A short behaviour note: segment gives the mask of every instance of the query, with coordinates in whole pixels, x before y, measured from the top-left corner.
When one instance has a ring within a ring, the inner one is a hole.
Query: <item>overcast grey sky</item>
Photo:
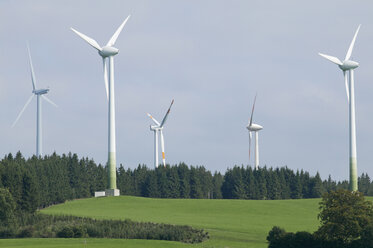
[[[117,130],[117,163],[132,168],[140,164],[153,165],[153,133],[149,129],[151,121],[146,115],[147,111],[161,120],[173,98],[175,102],[164,131],[167,162],[173,164],[183,161],[191,165],[203,165],[212,170],[225,171],[227,167],[248,163],[248,135],[246,127],[254,97],[258,93],[254,121],[264,127],[259,136],[261,165],[277,167],[286,165],[293,169],[303,169],[314,173],[318,170],[325,179],[330,173],[334,179],[348,179],[348,106],[342,74],[338,67],[317,55],[320,51],[343,59],[358,24],[362,24],[352,57],[361,64],[355,73],[358,173],[366,172],[373,177],[372,150],[373,64],[372,60],[373,26],[373,2],[369,1],[173,1],[45,1],[15,1],[1,0],[0,5],[0,140],[0,154],[21,151],[27,158],[35,152],[36,115],[36,98],[30,105],[15,127],[10,127],[32,91],[26,45],[26,39],[30,44],[38,87],[51,87],[48,97],[58,104],[58,109],[43,101],[43,154],[72,152],[91,158],[100,163],[105,163],[107,158],[107,104],[102,73],[102,62],[96,51],[72,32],[70,26],[95,39],[103,46],[128,14],[132,15],[115,44],[121,51],[115,58],[116,122]]]

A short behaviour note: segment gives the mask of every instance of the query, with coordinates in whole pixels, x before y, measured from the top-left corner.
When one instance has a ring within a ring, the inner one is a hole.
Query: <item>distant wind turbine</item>
[[[258,132],[264,128],[260,125],[256,124],[253,123],[253,115],[255,107],[256,97],[255,95],[255,97],[250,118],[248,124],[246,127],[249,131],[249,158],[250,160],[251,152],[251,146],[252,132],[255,132],[255,169],[258,169],[259,167],[259,153],[258,136]]]
[[[152,125],[150,126],[150,130],[154,132],[154,164],[155,168],[157,168],[159,164],[158,163],[158,131],[160,134],[161,140],[162,158],[164,167],[166,166],[165,155],[164,143],[163,130],[164,125],[170,112],[172,106],[174,102],[174,100],[172,100],[171,104],[163,119],[161,123],[158,122],[153,116],[148,113],[147,115],[151,118],[156,125]]]
[[[114,47],[116,41],[123,28],[130,17],[130,14],[122,23],[110,39],[106,45],[102,47],[93,39],[83,34],[72,28],[70,29],[74,32],[84,40],[90,45],[97,50],[99,54],[102,58],[103,64],[104,80],[108,102],[109,109],[108,114],[108,189],[117,190],[116,181],[116,146],[115,123],[115,109],[114,86],[114,56],[119,53],[119,49]],[[106,61],[107,57],[109,61],[109,84],[108,81],[107,68]]]
[[[41,97],[48,102],[56,107],[58,106],[48,98],[44,95],[49,92],[49,89],[37,89],[36,81],[32,62],[30,50],[29,46],[27,45],[28,52],[30,65],[31,77],[32,85],[33,89],[32,94],[20,112],[13,124],[12,127],[14,127],[29,104],[35,95],[37,96],[37,108],[36,139],[36,155],[38,158],[42,156],[42,133],[41,106],[42,103],[40,97]]]
[[[357,35],[359,31],[361,25],[359,25],[356,31],[348,50],[345,58],[343,62],[336,57],[331,56],[320,53],[318,54],[323,57],[337,65],[343,72],[345,85],[346,89],[347,97],[349,104],[349,150],[350,156],[349,160],[350,172],[350,187],[349,185],[351,191],[358,191],[357,163],[356,146],[356,133],[355,110],[355,105],[354,82],[354,69],[360,65],[357,62],[350,60],[354,46]],[[346,72],[349,72],[349,80],[348,80]]]

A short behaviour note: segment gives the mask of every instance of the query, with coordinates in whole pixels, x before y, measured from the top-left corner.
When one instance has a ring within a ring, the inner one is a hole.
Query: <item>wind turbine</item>
[[[32,94],[20,112],[13,124],[12,127],[14,127],[29,104],[35,95],[37,96],[37,108],[36,129],[36,155],[39,159],[42,155],[42,132],[41,125],[42,127],[41,112],[41,97],[48,102],[56,107],[58,106],[48,98],[44,95],[49,92],[49,88],[45,89],[41,88],[42,89],[37,89],[36,81],[32,62],[30,50],[29,46],[27,45],[29,59],[30,65],[31,77],[32,85],[33,89]]]
[[[248,124],[246,127],[249,131],[249,160],[250,158],[251,150],[251,146],[252,132],[255,132],[255,169],[258,169],[259,165],[259,153],[258,136],[258,132],[264,128],[260,125],[256,124],[253,123],[253,115],[255,107],[256,97],[255,95],[255,97],[250,118]]]
[[[350,169],[350,187],[349,185],[351,191],[357,191],[358,189],[357,165],[356,146],[356,133],[355,110],[355,105],[354,82],[354,69],[358,67],[360,64],[352,60],[350,60],[354,46],[357,35],[359,31],[361,25],[359,25],[356,31],[343,62],[336,57],[331,56],[320,53],[318,54],[323,57],[337,65],[343,72],[348,102],[349,102],[349,152],[350,157],[349,161]],[[349,78],[347,78],[347,73],[348,71]]]
[[[174,102],[174,100],[172,100],[172,101],[169,108],[160,124],[153,116],[148,113],[147,115],[151,118],[156,125],[152,125],[150,126],[150,130],[154,132],[154,165],[157,169],[158,165],[158,131],[160,134],[161,140],[162,158],[164,167],[166,166],[165,157],[164,141],[163,132],[163,128],[169,114],[172,106]]]
[[[110,39],[106,45],[102,47],[93,39],[83,34],[72,28],[70,29],[74,32],[84,40],[90,45],[98,51],[98,53],[102,58],[103,64],[104,80],[108,102],[108,189],[112,191],[109,192],[115,192],[109,194],[119,195],[119,190],[117,190],[116,181],[116,146],[115,123],[115,109],[114,86],[114,56],[119,53],[119,49],[114,47],[116,41],[124,26],[130,17],[130,14],[122,23]],[[108,76],[106,60],[108,57],[109,75]],[[109,84],[108,82],[108,78],[109,76]]]

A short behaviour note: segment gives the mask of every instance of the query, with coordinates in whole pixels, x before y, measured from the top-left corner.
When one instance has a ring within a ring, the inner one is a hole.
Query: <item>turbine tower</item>
[[[84,40],[90,45],[98,51],[98,53],[102,58],[103,64],[104,80],[108,102],[108,187],[107,194],[116,196],[119,195],[119,191],[116,185],[116,146],[115,123],[115,109],[114,86],[114,56],[119,53],[119,49],[114,47],[116,41],[124,26],[130,17],[130,14],[123,22],[116,31],[105,46],[101,47],[95,40],[83,34],[72,28],[70,29],[74,32]],[[107,58],[108,60],[109,74],[107,71]],[[109,83],[107,82],[109,77]]]
[[[159,164],[158,161],[158,131],[160,134],[161,140],[162,158],[164,167],[166,166],[165,155],[164,143],[163,130],[164,125],[170,112],[172,106],[174,102],[174,100],[172,100],[171,104],[163,119],[161,123],[158,122],[153,116],[148,113],[147,115],[151,118],[156,125],[152,125],[150,126],[150,130],[154,132],[154,167],[157,168]]]
[[[264,128],[260,125],[256,124],[253,123],[253,115],[255,107],[256,97],[255,95],[255,97],[250,118],[248,124],[246,127],[249,131],[249,159],[250,161],[251,147],[252,132],[255,132],[255,169],[257,170],[259,166],[259,151],[258,136],[258,132]]]
[[[318,54],[323,57],[337,65],[343,72],[348,102],[349,102],[349,151],[350,159],[349,157],[350,175],[350,184],[349,186],[351,191],[358,191],[357,163],[356,146],[356,133],[355,110],[355,105],[354,82],[354,69],[358,67],[359,65],[356,61],[350,60],[354,46],[357,35],[359,31],[361,25],[359,25],[356,31],[343,62],[336,57],[331,56],[320,53]],[[346,76],[348,71],[348,77]]]
[[[12,127],[14,127],[29,104],[35,95],[37,96],[37,106],[36,127],[36,155],[39,159],[42,155],[42,133],[41,106],[42,102],[41,101],[41,97],[48,102],[56,107],[58,106],[48,98],[44,95],[49,92],[49,88],[45,89],[41,88],[42,89],[37,89],[36,81],[32,62],[30,50],[29,46],[27,45],[29,59],[31,75],[32,87],[33,87],[32,94],[20,112],[13,124]]]

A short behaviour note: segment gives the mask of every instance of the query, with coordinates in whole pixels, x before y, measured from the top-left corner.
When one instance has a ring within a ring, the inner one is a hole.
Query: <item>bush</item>
[[[34,227],[30,226],[26,226],[26,227],[21,228],[17,235],[17,238],[28,238],[33,237],[34,231]]]
[[[365,228],[362,232],[360,240],[353,241],[351,244],[351,248],[358,248],[362,247],[367,248],[373,248],[373,223],[370,224],[370,225]]]
[[[189,226],[185,226],[153,223],[147,222],[135,222],[127,219],[123,221],[119,220],[96,220],[82,217],[66,216],[53,216],[41,214],[24,214],[19,216],[22,220],[19,228],[17,237],[31,237],[52,238],[56,237],[63,238],[80,238],[84,237],[105,238],[145,239],[179,241],[187,243],[199,243],[209,238],[208,233],[200,229],[195,229]],[[7,229],[2,235],[5,237],[12,237],[16,235]]]
[[[10,193],[8,189],[0,188],[0,226],[4,226],[8,227],[15,226],[16,224],[16,219],[15,214],[16,208],[16,204],[11,193]]]
[[[7,238],[15,238],[16,236],[16,231],[14,227],[0,227],[0,238],[4,239]]]
[[[277,226],[274,226],[270,231],[266,239],[267,239],[268,242],[272,242],[279,239],[280,238],[286,234],[285,230]]]
[[[74,237],[74,233],[73,228],[70,227],[70,226],[66,226],[64,227],[58,232],[57,233],[57,237],[62,238],[72,238]]]
[[[295,247],[304,248],[315,248],[319,247],[319,243],[317,239],[312,234],[308,232],[302,231],[303,232],[299,232],[295,233],[294,237],[292,241],[292,245]]]
[[[85,237],[87,232],[86,228],[82,226],[74,226],[73,228],[74,238],[78,238]]]
[[[87,234],[88,236],[93,238],[100,237],[100,233],[97,227],[93,225],[87,225]]]

